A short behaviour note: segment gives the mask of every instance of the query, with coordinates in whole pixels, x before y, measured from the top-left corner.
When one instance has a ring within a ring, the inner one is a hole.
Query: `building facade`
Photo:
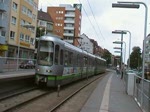
[[[80,36],[81,24],[81,4],[74,4],[73,6],[71,5],[66,4],[62,4],[60,5],[58,6],[60,7],[49,7],[47,8],[47,12],[49,13],[52,18],[54,23],[53,28],[54,29],[53,32],[54,34],[58,35],[64,40],[68,42],[77,46],[77,40],[79,39],[76,39]]]
[[[38,0],[11,0],[10,8],[9,27],[8,35],[7,40],[8,49],[7,53],[7,57],[28,58],[30,58],[28,59],[34,58],[35,43],[36,31],[37,18],[38,8]]]
[[[145,58],[146,66],[149,67],[150,67],[150,34],[149,34],[146,39],[146,43],[145,54]]]
[[[6,45],[6,41],[7,39],[6,38],[8,37],[9,25],[9,15],[10,9],[9,9],[11,2],[11,0],[0,0],[0,56],[4,57],[6,53],[7,49],[8,51],[8,46]]]
[[[37,27],[42,30],[44,30],[44,34],[51,33],[53,32],[53,21],[49,14],[46,12],[41,11],[43,10],[39,10],[38,13],[37,23]]]
[[[93,54],[93,44],[88,37],[89,36],[87,36],[84,34],[83,33],[80,37],[79,41],[78,39],[79,43],[78,47],[92,54]]]

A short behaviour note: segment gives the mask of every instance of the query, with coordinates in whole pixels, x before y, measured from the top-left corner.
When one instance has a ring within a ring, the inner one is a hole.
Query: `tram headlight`
[[[50,70],[46,70],[46,72],[51,73],[53,71]]]
[[[39,68],[37,68],[38,73],[39,72]]]

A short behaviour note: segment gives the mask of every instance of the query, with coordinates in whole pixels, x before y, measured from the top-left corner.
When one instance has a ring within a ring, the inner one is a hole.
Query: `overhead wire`
[[[82,6],[83,10],[87,17],[90,23],[93,28],[93,29],[95,32],[97,36],[96,35],[97,39],[99,37],[94,25],[93,24],[90,19],[84,7],[83,8],[83,4]],[[81,3],[79,4],[82,4],[80,0],[77,0]]]
[[[93,11],[89,2],[89,0],[87,0],[89,6],[92,13],[92,14],[97,26],[98,26],[98,29],[103,39],[105,40],[104,36],[103,36],[98,24],[98,23],[93,12]]]

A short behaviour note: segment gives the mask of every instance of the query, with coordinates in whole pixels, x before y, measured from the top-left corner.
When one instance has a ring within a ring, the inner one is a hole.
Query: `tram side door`
[[[59,48],[61,47],[59,45],[55,45],[54,59],[54,70],[56,75],[62,75],[63,71],[63,50]]]

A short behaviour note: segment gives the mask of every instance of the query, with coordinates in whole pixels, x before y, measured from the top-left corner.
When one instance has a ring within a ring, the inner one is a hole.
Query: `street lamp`
[[[121,53],[121,51],[113,51],[116,53]]]
[[[121,33],[121,31],[129,33],[129,58],[128,65],[128,69],[130,69],[130,55],[131,43],[131,32],[127,30],[117,30],[115,31],[120,31]]]
[[[147,26],[147,21],[148,9],[147,5],[143,2],[121,2],[119,1],[118,3],[114,3],[113,2],[112,7],[119,8],[139,8],[140,4],[144,5],[145,9],[145,19],[144,23],[145,21],[144,28],[144,35],[143,50],[143,63],[142,66],[143,64],[142,69],[142,91],[143,93],[144,81],[144,77],[145,79],[144,75],[145,61],[145,54],[146,40]],[[142,105],[143,103],[143,99],[141,99]]]
[[[119,41],[115,41],[112,43],[117,44],[123,44],[123,42]]]
[[[112,3],[112,7],[119,8],[139,8],[139,5],[137,4],[132,4],[120,2],[116,3]]]
[[[124,64],[125,62],[126,50],[126,42],[122,41],[124,42],[119,41],[115,41],[112,43],[117,44],[123,44],[123,42],[125,46],[124,57]],[[114,47],[114,49],[123,49],[119,47],[118,47]],[[121,54],[120,50],[119,52],[117,51],[114,52],[119,53],[120,52]]]
[[[145,65],[144,67],[145,63],[145,48],[146,44],[145,46],[146,40],[147,26],[147,20],[148,8],[146,4],[142,2],[122,2],[118,1],[117,3],[112,3],[112,7],[117,8],[139,8],[141,3],[143,5],[145,6],[145,20],[144,31],[144,35],[143,50],[143,60],[142,75],[143,80],[144,78],[144,69]]]
[[[123,42],[123,34],[126,34],[128,32],[120,31],[115,31],[117,30],[111,32],[114,34],[121,34],[121,42]],[[120,62],[120,68],[122,68],[122,48],[121,50],[121,56],[120,60],[121,64]],[[121,49],[122,47],[122,43],[120,43],[121,45]],[[116,42],[116,44],[117,44],[117,43]],[[118,42],[118,44],[119,44],[119,43]]]
[[[121,51],[121,48],[119,47],[114,47],[114,49],[120,49]]]

